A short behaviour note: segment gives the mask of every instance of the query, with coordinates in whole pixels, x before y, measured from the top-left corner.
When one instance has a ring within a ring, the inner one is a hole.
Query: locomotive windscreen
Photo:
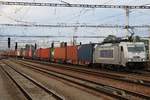
[[[136,46],[128,46],[128,51],[131,52],[143,52],[144,50],[144,46],[140,46],[134,45]]]

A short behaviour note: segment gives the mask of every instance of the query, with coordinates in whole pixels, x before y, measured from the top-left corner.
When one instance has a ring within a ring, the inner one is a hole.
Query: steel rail
[[[22,76],[24,77],[30,81],[37,86],[42,89],[46,92],[51,95],[58,100],[64,100],[66,99],[55,92],[49,89],[42,84],[38,82],[32,78],[23,73],[20,72],[14,68],[13,67],[13,66],[5,62],[2,62],[12,69],[18,73]],[[9,77],[14,80],[15,84],[17,84],[17,87],[18,85],[21,90],[21,92],[22,90],[24,94],[25,92],[25,96],[30,100],[32,100],[32,98],[29,93],[18,84],[15,80],[16,79],[11,78],[13,77],[3,68],[7,74],[9,74]]]
[[[148,96],[143,94],[137,93],[122,89],[117,88],[110,86],[109,86],[95,82],[85,79],[70,75],[61,73],[59,72],[54,71],[46,69],[47,68],[42,68],[38,66],[36,66],[32,64],[25,64],[21,63],[20,65],[31,68],[37,70],[38,70],[45,73],[53,75],[60,78],[64,78],[62,79],[67,80],[73,82],[75,82],[69,79],[66,79],[65,76],[71,77],[77,79],[84,81],[86,82],[82,82],[87,84],[81,84],[80,82],[80,86],[81,85],[83,86],[88,84],[88,82],[91,84],[96,84],[97,86],[97,88],[95,90],[106,93],[107,94],[112,95],[117,98],[122,99],[129,99],[123,96],[124,94],[124,93],[128,95],[131,95],[141,97],[147,99],[150,97]],[[64,76],[55,75],[58,74],[62,75]],[[79,84],[79,83],[76,82],[76,84]],[[99,85],[101,88],[98,88]],[[113,94],[113,93],[117,93],[118,94]]]

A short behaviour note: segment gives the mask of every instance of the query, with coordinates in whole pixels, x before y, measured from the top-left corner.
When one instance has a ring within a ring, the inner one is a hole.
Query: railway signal
[[[10,36],[8,39],[8,48],[10,48],[11,40]]]
[[[18,43],[16,41],[15,45],[15,49],[16,51],[18,47]]]
[[[37,48],[37,44],[35,42],[35,51]]]

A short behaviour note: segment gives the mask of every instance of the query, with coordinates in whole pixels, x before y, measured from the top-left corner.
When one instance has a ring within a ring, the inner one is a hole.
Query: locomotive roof
[[[124,44],[122,45],[129,44],[134,44],[132,43],[137,44],[145,44],[142,42],[122,42],[118,43],[108,43],[98,44],[98,45],[106,47],[104,46],[116,46],[120,44]]]

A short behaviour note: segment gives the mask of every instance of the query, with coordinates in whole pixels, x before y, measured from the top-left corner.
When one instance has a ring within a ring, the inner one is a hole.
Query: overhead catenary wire
[[[61,7],[76,7],[91,8],[122,8],[137,9],[150,9],[150,6],[134,6],[120,5],[97,5],[83,4],[71,4],[66,2],[63,2],[62,0],[61,1],[66,4],[51,3],[41,3],[27,2],[8,2],[0,1],[0,4],[5,5],[14,5],[29,6],[48,6]],[[69,6],[67,5],[69,4]]]
[[[58,1],[62,2],[60,3],[71,4],[63,0],[56,0]]]
[[[113,0],[109,0],[105,2],[102,4],[107,4],[113,2]]]
[[[4,16],[9,19],[15,22],[20,23],[29,24],[33,24],[35,22],[31,22],[20,20],[17,19],[12,17],[12,16],[7,15],[5,12],[1,12],[0,16],[1,15],[2,16]]]
[[[21,38],[34,38],[32,37],[36,38],[40,38],[38,39],[43,38],[57,38],[55,37],[60,38],[70,38],[73,36],[69,36],[61,35],[62,36],[58,35],[49,35],[45,36],[39,35],[0,35],[0,37],[8,37]],[[106,36],[91,36],[93,35],[85,36],[76,36],[78,35],[74,36],[74,38],[106,38]],[[0,42],[3,41],[8,41],[6,40],[0,40]],[[37,40],[31,40],[29,41],[33,41],[33,42]],[[141,37],[144,38],[150,38],[148,37]],[[21,39],[20,41],[22,41]],[[14,41],[15,41],[15,40],[14,39]]]
[[[79,16],[81,16],[84,15],[87,11],[86,8],[82,7],[82,9],[85,9],[85,10],[83,10],[83,12]],[[44,27],[39,25],[39,26],[35,26],[33,25],[31,27]],[[88,24],[85,24],[87,28],[88,27]],[[26,27],[29,27],[25,25],[25,26],[22,26],[26,28]],[[27,24],[27,23],[24,23],[24,24]],[[29,6],[30,8],[31,6]],[[93,8],[94,10],[95,8]],[[21,24],[22,22],[20,22]],[[64,26],[67,27],[67,26]],[[97,26],[95,25],[97,27]],[[110,0],[109,0],[110,1]],[[63,3],[63,2],[62,3]],[[65,3],[64,3],[65,4]],[[67,5],[68,5],[68,4]],[[91,9],[91,8],[90,8]],[[113,17],[114,18],[114,17]],[[17,21],[16,22],[17,22]],[[19,22],[19,21],[18,21]],[[29,23],[30,24],[30,23]],[[31,24],[32,24],[32,23]],[[67,24],[67,23],[66,23]],[[78,24],[79,24],[79,23]],[[106,25],[107,26],[107,25]],[[11,26],[10,26],[11,27]],[[30,26],[29,26],[30,27]],[[143,26],[142,26],[143,27]],[[117,29],[117,28],[116,29]]]
[[[133,6],[119,5],[97,5],[83,4],[70,4],[69,2],[69,5],[73,5],[71,7],[74,5],[76,7],[91,8],[91,7],[94,8],[110,8],[108,7],[113,8],[122,8],[127,7],[131,9],[149,9],[150,7],[150,6]],[[10,2],[0,1],[0,4],[5,5],[16,5],[31,6],[53,6],[58,7],[56,6],[61,6],[61,3],[60,5],[57,3],[43,3],[29,2]],[[68,2],[67,2],[60,0],[58,1],[60,1],[64,3],[63,5],[62,3],[63,6],[68,7],[67,4],[68,6]],[[87,10],[86,9],[83,13],[83,14],[86,13]],[[104,3],[110,2],[108,1]],[[79,16],[81,15],[80,13]],[[18,21],[17,19],[16,21]]]

